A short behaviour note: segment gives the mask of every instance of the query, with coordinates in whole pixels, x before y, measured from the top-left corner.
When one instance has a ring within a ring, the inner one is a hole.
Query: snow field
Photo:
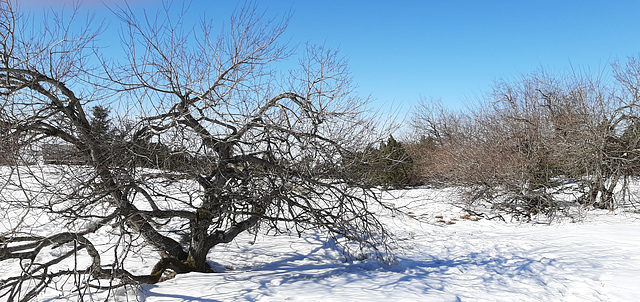
[[[397,264],[386,265],[372,259],[361,261],[344,261],[339,251],[323,238],[313,234],[307,237],[283,236],[273,237],[244,234],[228,245],[215,247],[209,257],[223,274],[185,274],[159,284],[143,287],[139,295],[142,301],[385,301],[392,299],[398,301],[635,301],[640,293],[640,243],[637,239],[640,232],[640,215],[628,213],[615,215],[604,211],[591,211],[588,223],[559,222],[548,225],[482,219],[476,221],[460,218],[468,214],[454,202],[453,192],[430,189],[416,189],[394,193],[386,200],[406,212],[412,212],[410,216],[399,215],[385,217],[400,245]]]
[[[396,264],[388,265],[373,259],[346,262],[339,247],[322,235],[311,233],[300,238],[296,236],[270,236],[244,233],[229,244],[216,246],[208,257],[218,274],[185,274],[157,284],[143,286],[137,291],[117,290],[109,294],[110,300],[121,301],[340,301],[595,301],[637,301],[640,293],[640,215],[631,211],[613,212],[575,209],[582,219],[575,223],[570,219],[559,218],[551,224],[520,223],[506,217],[505,221],[468,215],[455,190],[423,188],[385,193],[383,201],[404,213],[379,212],[398,243]],[[22,221],[25,210],[14,210],[0,224],[3,231],[11,229],[18,224],[27,224],[32,232],[46,234],[66,226],[54,223],[45,215],[29,215]],[[154,251],[138,239],[127,255],[126,267],[135,274],[148,274],[159,257]],[[101,254],[103,265],[124,256],[122,249],[115,251],[110,243],[118,238],[118,229],[103,228],[99,233],[91,236]],[[59,283],[56,290],[50,289],[39,297],[39,301],[74,301],[78,298],[71,288]],[[61,267],[83,266],[90,259],[81,254],[76,264],[72,259],[61,263]],[[5,276],[17,274],[16,266],[5,265],[0,271]],[[48,249],[37,261],[46,261],[47,256],[62,251]],[[19,193],[3,192],[5,198],[24,199]],[[98,301],[105,300],[106,292],[91,297]],[[33,192],[34,196],[47,192]],[[638,186],[631,191],[640,191]]]

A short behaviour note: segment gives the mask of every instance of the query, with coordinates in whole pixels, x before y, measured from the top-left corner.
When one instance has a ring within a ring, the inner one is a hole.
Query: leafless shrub
[[[445,179],[451,183],[471,188],[471,200],[486,199],[496,201],[496,206],[528,217],[540,213],[551,215],[562,206],[557,193],[567,183],[579,184],[574,194],[577,201],[590,206],[611,209],[616,208],[615,191],[628,184],[627,178],[636,174],[638,142],[637,131],[637,109],[638,65],[636,59],[631,58],[625,67],[614,66],[617,81],[615,85],[605,86],[600,80],[577,74],[564,77],[555,77],[542,72],[535,73],[513,82],[502,81],[497,83],[492,94],[482,106],[465,113],[448,114],[439,104],[426,103],[419,107],[413,123],[416,133],[423,135],[423,142],[429,142],[426,152],[424,147],[416,152],[428,158],[423,175],[428,179]]]

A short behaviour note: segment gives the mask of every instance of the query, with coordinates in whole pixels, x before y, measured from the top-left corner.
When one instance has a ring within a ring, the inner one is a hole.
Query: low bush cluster
[[[565,184],[570,183],[578,188],[572,193],[573,201],[589,207],[613,209],[625,201],[630,201],[630,194],[615,194],[627,190],[629,178],[637,175],[640,162],[639,112],[640,96],[640,58],[630,58],[625,65],[613,64],[613,71],[616,81],[608,84],[588,76],[574,73],[569,76],[553,76],[543,71],[524,76],[518,80],[498,82],[492,93],[477,107],[462,111],[448,110],[439,100],[423,100],[413,116],[412,126],[415,139],[407,147],[420,179],[428,183],[441,183],[469,188],[470,201],[487,200],[494,202],[496,207],[527,216],[540,213],[552,213],[562,205],[561,201],[567,198],[556,192]]]

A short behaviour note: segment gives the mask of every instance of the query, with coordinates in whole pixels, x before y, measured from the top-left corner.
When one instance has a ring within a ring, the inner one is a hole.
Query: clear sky
[[[350,66],[361,95],[370,95],[374,100],[373,106],[387,110],[394,108],[399,114],[408,113],[421,97],[441,98],[446,105],[460,109],[467,102],[473,102],[490,91],[495,80],[501,78],[511,78],[543,68],[553,72],[565,72],[574,69],[588,69],[594,72],[601,71],[614,61],[640,53],[640,0],[591,1],[534,0],[528,1],[506,0],[377,1],[311,0],[267,0],[254,2],[269,15],[283,15],[292,12],[288,36],[293,44],[303,45],[308,41],[340,49],[341,54],[349,58]],[[238,4],[246,3],[228,0],[186,0],[191,6],[190,12],[196,15],[203,13],[208,17],[224,21]],[[110,31],[117,31],[117,25],[106,6],[114,6],[124,0],[86,0],[83,8],[95,11],[98,18],[105,18]],[[72,2],[68,0],[18,0],[30,9],[40,9]],[[155,10],[162,7],[159,0],[129,0],[133,7]]]

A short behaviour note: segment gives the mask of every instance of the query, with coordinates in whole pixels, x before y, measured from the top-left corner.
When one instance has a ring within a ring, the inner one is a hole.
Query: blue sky
[[[552,72],[566,72],[572,69],[601,71],[614,61],[640,53],[640,1],[567,1],[555,0],[517,1],[513,0],[441,1],[336,1],[273,0],[255,2],[268,15],[284,15],[288,12],[292,13],[287,36],[293,44],[303,45],[308,41],[340,49],[342,55],[347,56],[359,94],[374,98],[372,106],[387,111],[393,108],[399,114],[408,113],[421,97],[441,98],[444,104],[453,108],[461,108],[490,92],[494,81],[501,78],[510,79],[542,68]],[[235,6],[246,2],[210,0],[192,0],[190,13],[195,16],[202,13],[221,22],[225,21]],[[105,7],[120,3],[124,0],[86,0],[83,5],[84,9],[95,11],[96,17],[106,19],[110,32],[116,31],[118,25]],[[20,0],[28,9],[37,11],[54,5],[58,7],[71,1]],[[153,11],[161,7],[161,1],[147,0],[129,0],[132,6]]]

